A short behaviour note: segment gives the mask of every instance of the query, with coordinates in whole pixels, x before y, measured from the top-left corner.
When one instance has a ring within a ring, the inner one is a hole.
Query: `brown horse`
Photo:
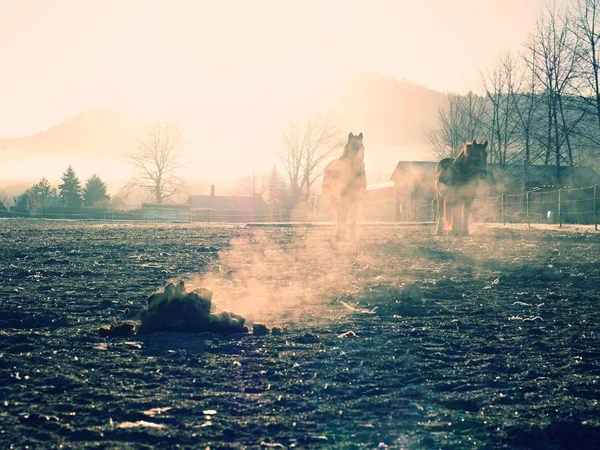
[[[350,217],[350,239],[356,242],[356,222],[359,208],[366,191],[366,178],[364,160],[363,133],[356,136],[350,133],[341,157],[327,165],[324,171],[322,187],[324,197],[333,209],[336,219],[336,240],[343,240],[346,236],[346,220]]]
[[[487,140],[480,144],[474,139],[473,142],[467,142],[460,151],[455,159],[447,158],[440,161],[436,168],[436,178],[435,185],[437,193],[437,206],[438,210],[436,234],[441,235],[445,230],[454,235],[469,235],[468,224],[471,206],[477,191],[479,180],[486,177],[487,154],[486,149],[488,144]]]

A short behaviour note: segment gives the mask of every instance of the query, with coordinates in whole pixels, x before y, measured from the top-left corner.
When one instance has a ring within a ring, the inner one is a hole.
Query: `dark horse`
[[[475,197],[480,179],[486,178],[487,172],[486,168],[487,160],[487,154],[486,149],[488,144],[487,140],[480,144],[474,139],[472,143],[467,142],[460,151],[455,159],[446,158],[437,163],[435,185],[437,193],[437,206],[438,210],[436,234],[441,235],[444,231],[449,231],[454,235],[469,235],[468,223],[471,205]]]
[[[350,237],[351,241],[356,241],[356,222],[359,208],[366,191],[366,180],[364,156],[363,133],[356,136],[350,133],[342,155],[339,159],[331,162],[325,167],[322,187],[323,195],[334,211],[336,218],[336,240],[343,240],[346,236],[346,220],[350,217]]]

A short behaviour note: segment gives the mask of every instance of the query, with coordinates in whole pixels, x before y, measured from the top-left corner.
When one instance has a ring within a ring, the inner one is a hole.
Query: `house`
[[[359,220],[374,221],[398,221],[398,215],[397,202],[395,196],[395,187],[392,181],[387,182],[374,184],[367,186],[366,193],[362,203],[359,215]]]
[[[143,203],[141,207],[142,215],[143,220],[154,221],[179,222],[190,222],[190,206],[186,204],[169,204],[147,203]]]
[[[192,221],[209,222],[243,222],[266,221],[270,220],[269,208],[265,201],[259,196],[229,196],[215,195],[214,184],[211,188],[211,195],[191,195],[186,202],[190,209],[190,216]]]

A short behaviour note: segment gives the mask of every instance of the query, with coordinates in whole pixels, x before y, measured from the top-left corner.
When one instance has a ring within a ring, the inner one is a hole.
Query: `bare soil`
[[[331,227],[252,229],[228,226],[93,223],[0,219],[0,448],[239,448],[479,448],[600,449],[600,235],[584,229],[571,230],[474,227],[469,238],[435,237],[432,227],[361,227],[361,245],[335,244]],[[138,317],[150,295],[170,280],[182,279],[189,285],[211,287],[218,305],[248,318],[285,329],[281,335],[159,333],[111,339],[98,336],[99,326]]]

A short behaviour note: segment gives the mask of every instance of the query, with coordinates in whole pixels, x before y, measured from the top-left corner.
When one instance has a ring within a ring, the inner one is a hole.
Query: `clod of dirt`
[[[198,332],[212,331],[222,334],[230,334],[247,332],[247,328],[244,326],[245,318],[236,314],[224,311],[217,313],[211,312],[212,302],[212,291],[202,288],[187,293],[183,280],[176,285],[168,282],[163,291],[152,294],[148,299],[148,307],[141,315],[140,333],[151,333],[159,331]]]
[[[109,326],[103,326],[98,329],[98,334],[102,337],[112,338],[119,337],[124,337],[134,335],[136,331],[136,327],[135,323],[126,321],[117,325],[118,324],[112,324]]]
[[[338,334],[338,338],[353,338],[357,337],[357,334],[354,332],[350,330],[350,331],[343,333],[339,335]]]
[[[253,333],[254,335],[259,336],[263,336],[269,334],[269,328],[265,325],[261,323],[255,323],[252,325]]]
[[[401,292],[398,299],[396,299],[397,313],[407,316],[416,316],[424,314],[426,311],[423,293],[419,286],[415,284],[408,284]]]
[[[267,448],[284,449],[286,448],[283,444],[279,443],[268,443],[263,441],[263,442],[260,443],[260,447],[263,448]]]
[[[562,271],[552,267],[549,268],[541,272],[539,276],[542,281],[559,281],[569,277],[569,274],[568,274]]]
[[[274,335],[282,335],[284,330],[280,327],[279,326],[275,326],[271,329],[271,333]]]

